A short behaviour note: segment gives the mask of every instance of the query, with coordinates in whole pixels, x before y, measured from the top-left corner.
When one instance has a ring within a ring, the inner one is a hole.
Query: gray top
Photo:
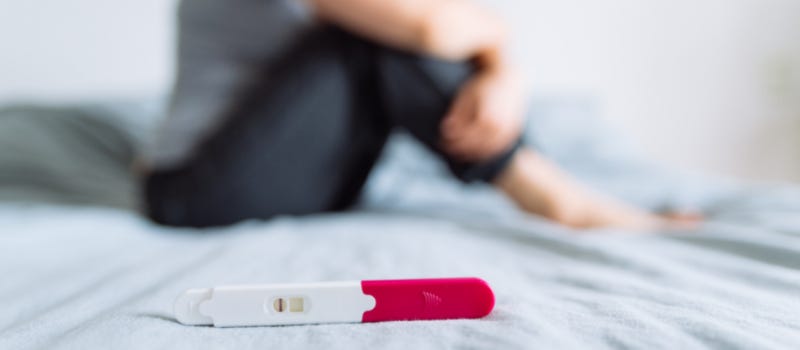
[[[176,165],[191,155],[194,145],[218,125],[223,112],[229,110],[232,102],[241,90],[255,75],[256,70],[273,60],[281,49],[297,35],[313,24],[308,10],[299,0],[181,0],[178,10],[178,30],[177,75],[171,98],[168,116],[159,129],[156,138],[149,149],[147,157],[154,168],[166,168]]]

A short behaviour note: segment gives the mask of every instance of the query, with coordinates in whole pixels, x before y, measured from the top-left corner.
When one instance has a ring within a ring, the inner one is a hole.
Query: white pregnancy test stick
[[[465,318],[479,318],[488,314],[494,306],[494,295],[487,283],[477,278],[448,278],[443,279],[387,280],[315,283],[309,284],[286,284],[231,286],[186,290],[175,300],[174,310],[176,319],[184,325],[213,325],[217,327],[286,325],[298,324],[374,322],[398,320],[423,320]]]

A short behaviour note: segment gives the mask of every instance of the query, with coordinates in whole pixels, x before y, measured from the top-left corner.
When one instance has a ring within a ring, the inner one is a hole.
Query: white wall
[[[0,0],[0,102],[19,99],[75,100],[103,96],[121,96],[136,95],[164,90],[172,74],[170,59],[172,52],[172,16],[174,0]]]
[[[598,94],[605,105],[605,115],[611,121],[628,130],[649,154],[680,167],[761,179],[800,180],[800,0],[559,0],[530,2],[526,11],[510,12],[524,47],[537,92],[584,90]],[[501,0],[505,5],[522,1]]]
[[[483,0],[501,5],[516,30],[536,94],[569,93],[595,94],[604,105],[608,120],[631,132],[648,154],[679,167],[760,179],[800,179],[800,0]],[[32,99],[71,100],[105,96],[135,95],[167,90],[172,73],[172,13],[175,0],[0,0],[0,102],[21,98]]]

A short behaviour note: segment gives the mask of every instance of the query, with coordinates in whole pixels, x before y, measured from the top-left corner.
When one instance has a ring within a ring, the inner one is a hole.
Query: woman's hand
[[[519,74],[512,68],[505,66],[500,68],[490,67],[480,70],[462,88],[456,97],[448,113],[441,123],[442,149],[449,154],[467,161],[481,161],[497,155],[508,149],[518,138],[522,131],[524,113],[526,105],[526,94]]]
[[[502,19],[473,1],[447,0],[307,0],[312,6],[318,17],[380,43],[416,53],[456,62],[474,60],[478,63],[479,71],[461,90],[441,125],[442,149],[453,156],[468,160],[479,161],[496,155],[511,146],[521,132],[525,101],[523,85],[519,80],[520,75],[505,61],[505,46],[508,33]]]

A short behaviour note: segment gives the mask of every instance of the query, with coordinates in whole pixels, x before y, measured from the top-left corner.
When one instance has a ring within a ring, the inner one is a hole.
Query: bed
[[[707,212],[711,220],[698,229],[667,234],[649,234],[609,230],[576,232],[521,213],[488,187],[453,183],[434,159],[406,136],[396,135],[369,184],[359,207],[352,212],[245,222],[225,229],[168,229],[151,224],[136,212],[136,187],[127,166],[161,110],[159,102],[116,101],[76,106],[15,106],[0,110],[0,323],[0,349],[229,349],[374,348],[397,349],[633,348],[648,349],[793,349],[800,343],[800,189],[786,184],[751,184],[667,170],[637,154],[635,147],[604,126],[586,99],[550,98],[533,101],[527,140],[589,184],[634,203],[654,209],[693,208]],[[496,309],[485,319],[243,328],[190,327],[176,323],[171,310],[173,299],[184,289],[228,284],[430,277],[477,276],[489,282],[496,294]]]

